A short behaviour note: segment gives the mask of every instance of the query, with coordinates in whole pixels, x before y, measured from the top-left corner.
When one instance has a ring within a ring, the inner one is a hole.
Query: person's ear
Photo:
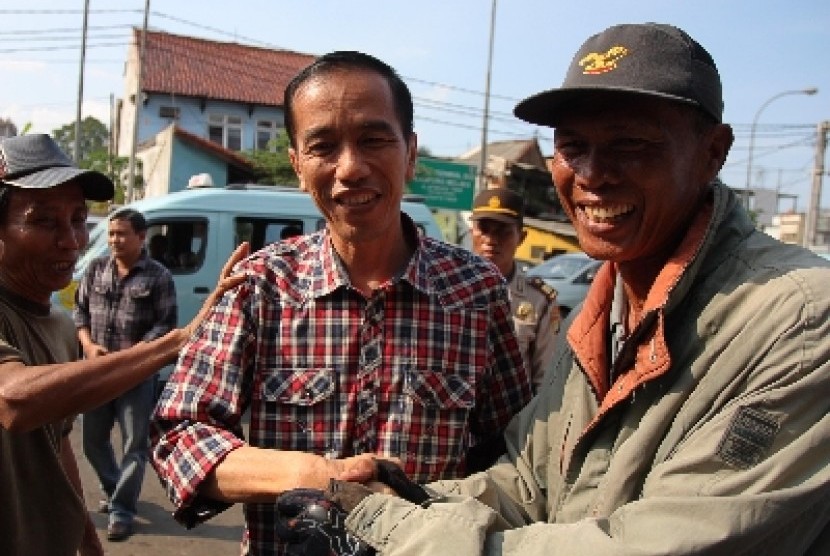
[[[308,190],[304,183],[300,164],[299,163],[299,158],[295,148],[289,146],[288,151],[289,159],[293,169],[299,181],[299,189],[302,191],[306,191]]]
[[[418,155],[417,150],[417,134],[412,132],[407,147],[408,151],[407,156],[405,179],[407,183],[413,179],[415,175]]]
[[[716,124],[708,134],[708,147],[706,152],[707,162],[706,168],[707,178],[707,183],[711,181],[715,178],[725,162],[734,140],[734,136],[731,126],[724,124]]]

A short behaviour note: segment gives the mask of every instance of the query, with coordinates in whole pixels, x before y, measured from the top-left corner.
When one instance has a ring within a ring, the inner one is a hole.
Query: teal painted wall
[[[174,140],[171,161],[169,193],[186,189],[190,178],[194,175],[202,173],[209,173],[215,187],[223,187],[227,185],[228,180],[227,163],[209,153],[200,150],[187,142],[175,136]]]

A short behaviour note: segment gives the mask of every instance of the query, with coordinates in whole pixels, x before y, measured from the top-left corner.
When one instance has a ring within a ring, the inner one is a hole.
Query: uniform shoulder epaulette
[[[541,278],[537,276],[529,278],[528,284],[532,286],[542,293],[551,301],[555,301],[557,297],[558,293],[556,289],[551,286]]]

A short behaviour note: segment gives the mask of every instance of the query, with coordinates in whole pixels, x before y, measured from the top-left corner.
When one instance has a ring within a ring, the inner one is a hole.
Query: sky
[[[720,176],[727,184],[742,187],[746,182],[752,121],[756,121],[752,161],[752,182],[797,197],[799,211],[809,204],[819,124],[830,119],[830,2],[823,0],[605,0],[600,3],[568,2],[557,0],[497,0],[494,20],[492,0],[235,0],[149,0],[149,27],[166,32],[316,54],[337,50],[361,50],[377,56],[396,68],[411,88],[415,101],[415,125],[420,144],[437,156],[456,157],[481,145],[488,72],[490,94],[487,142],[537,138],[545,155],[552,153],[552,130],[523,123],[511,115],[517,101],[540,91],[559,86],[574,53],[586,38],[614,24],[652,21],[673,24],[685,30],[713,55],[722,76],[725,106],[724,120],[734,126],[735,143]],[[4,0],[0,6],[0,118],[9,118],[20,128],[30,123],[30,132],[49,132],[75,120],[79,88],[81,35],[84,0]],[[90,13],[83,84],[82,118],[91,115],[108,124],[110,97],[125,98],[123,68],[132,28],[143,24],[145,0],[88,0]],[[821,206],[830,207],[830,183],[825,183]],[[796,92],[813,87],[819,88],[814,96]],[[490,40],[491,20],[495,23],[492,44]],[[492,63],[487,65],[491,45]]]

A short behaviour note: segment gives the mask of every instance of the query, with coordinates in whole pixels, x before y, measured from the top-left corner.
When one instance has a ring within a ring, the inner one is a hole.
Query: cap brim
[[[514,109],[514,116],[533,124],[551,127],[555,127],[562,116],[564,107],[574,101],[589,95],[599,95],[603,94],[614,95],[634,95],[678,101],[688,105],[698,106],[697,103],[688,99],[664,93],[633,88],[619,87],[573,87],[548,90],[529,97],[518,103]]]
[[[470,220],[480,220],[485,219],[494,220],[510,224],[517,224],[521,223],[521,219],[517,217],[495,212],[488,212],[481,211],[471,213]]]
[[[80,185],[86,199],[96,201],[106,201],[112,199],[114,195],[114,185],[108,177],[97,171],[80,169],[69,166],[55,166],[12,179],[5,179],[4,182],[21,188],[32,189],[46,189],[66,183],[73,180]]]

